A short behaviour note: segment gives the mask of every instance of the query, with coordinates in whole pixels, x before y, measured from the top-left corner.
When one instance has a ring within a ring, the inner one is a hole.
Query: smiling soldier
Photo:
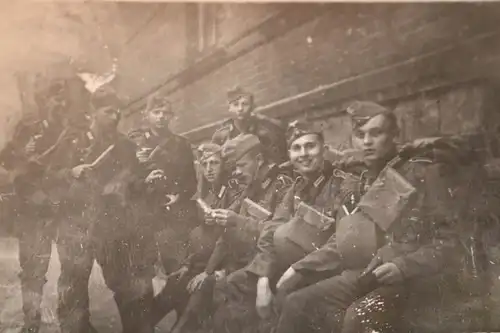
[[[277,284],[277,290],[288,294],[284,303],[277,329],[277,333],[308,332],[325,332],[359,333],[376,331],[386,333],[401,332],[400,324],[408,295],[412,288],[425,279],[427,283],[438,280],[446,270],[455,268],[456,237],[448,205],[450,197],[441,175],[441,166],[428,159],[409,156],[403,157],[398,154],[395,140],[398,134],[397,118],[391,111],[373,102],[355,102],[347,110],[351,117],[353,125],[352,142],[355,148],[362,151],[366,167],[359,180],[360,197],[354,198],[351,207],[346,207],[350,200],[348,196],[337,212],[336,233],[326,244],[293,264]],[[329,272],[330,278],[298,290],[294,289],[305,277],[315,272]]]
[[[234,332],[253,332],[265,330],[267,323],[260,325],[259,315],[264,318],[269,317],[273,286],[289,265],[305,256],[328,239],[334,231],[333,223],[329,209],[332,195],[331,184],[333,180],[331,163],[324,159],[325,146],[322,132],[309,123],[302,121],[297,121],[290,124],[287,132],[288,152],[290,160],[299,176],[286,192],[272,219],[264,224],[258,243],[258,252],[252,261],[243,269],[229,276],[224,289],[226,302],[217,311],[215,318],[217,331]],[[283,233],[287,235],[275,244],[274,235],[279,226],[285,226]],[[286,243],[283,251],[282,243]]]

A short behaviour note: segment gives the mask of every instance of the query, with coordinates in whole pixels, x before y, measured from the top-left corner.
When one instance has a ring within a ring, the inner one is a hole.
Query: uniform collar
[[[320,172],[319,170],[314,176],[306,178],[300,174],[296,179],[296,183],[298,187],[298,191],[299,193],[307,189],[312,189],[316,192],[328,181],[333,173],[333,167],[330,162],[325,160]]]
[[[261,188],[264,190],[268,190],[267,189],[275,178],[276,178],[279,171],[279,166],[275,163],[270,163],[272,164],[267,164],[260,169],[263,169],[259,172],[259,176],[258,179],[261,184]]]
[[[233,119],[233,124],[240,132],[247,133],[252,133],[254,130],[255,125],[255,121],[256,119],[254,114],[250,113],[248,117],[242,120],[237,119]]]
[[[370,178],[375,177],[377,177],[380,172],[388,165],[388,163],[395,159],[398,156],[397,151],[392,152],[394,153],[389,154],[383,159],[382,159],[373,165],[369,167],[367,165],[366,172],[365,171],[367,177],[368,175]]]

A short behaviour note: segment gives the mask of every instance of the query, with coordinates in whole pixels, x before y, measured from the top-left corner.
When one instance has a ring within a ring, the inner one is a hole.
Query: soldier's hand
[[[278,290],[288,291],[294,288],[299,281],[301,280],[302,276],[298,272],[297,273],[293,267],[289,267],[286,272],[282,275],[278,282],[276,286]]]
[[[273,295],[270,286],[268,277],[260,277],[257,283],[256,309],[258,314],[262,319],[268,318],[272,313],[272,305]]]
[[[182,266],[181,268],[176,271],[172,273],[167,276],[167,280],[168,278],[172,278],[174,277],[178,279],[176,280],[181,280],[189,270],[190,269],[186,266]]]
[[[187,286],[187,290],[191,293],[195,292],[195,291],[200,289],[205,281],[208,277],[209,276],[208,273],[204,272],[202,272],[196,276],[189,282]]]
[[[402,282],[403,278],[402,273],[395,263],[385,263],[374,269],[373,273],[376,277],[378,282],[384,284],[393,284],[397,283]]]
[[[36,139],[35,137],[31,137],[29,141],[26,145],[24,151],[24,153],[28,156],[32,155],[35,152],[36,148]]]
[[[156,170],[151,171],[149,175],[146,177],[145,182],[149,184],[150,184],[159,179],[165,178],[164,177],[164,171],[160,169],[156,169]]]
[[[215,271],[214,274],[216,281],[219,281],[226,277],[227,274],[225,269],[217,271]]]
[[[215,219],[216,223],[222,226],[234,226],[237,222],[238,214],[230,210],[224,209],[214,209],[213,212],[213,218]]]
[[[151,148],[141,148],[140,150],[136,152],[136,156],[138,159],[140,163],[145,163],[149,161],[149,157],[152,150]]]
[[[83,165],[79,165],[73,168],[71,171],[72,176],[77,179],[81,177],[85,172],[91,169],[91,166],[88,164],[81,164]]]
[[[204,217],[205,224],[208,225],[212,225],[216,224],[216,220],[215,219],[211,213],[206,213]]]

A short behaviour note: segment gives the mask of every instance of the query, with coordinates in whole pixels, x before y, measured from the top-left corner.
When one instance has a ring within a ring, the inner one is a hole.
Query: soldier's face
[[[163,109],[154,109],[148,112],[147,113],[147,120],[150,125],[155,128],[162,129],[168,127],[173,115],[172,114],[169,110]]]
[[[94,121],[99,127],[108,129],[115,128],[118,124],[119,116],[118,111],[116,108],[109,106],[105,107],[103,107],[96,110],[94,117]]]
[[[379,115],[370,119],[363,125],[357,128],[353,131],[352,142],[355,149],[363,152],[364,161],[369,165],[385,159],[391,154],[392,154],[396,147],[395,140],[397,133],[397,131],[385,115]]]
[[[235,163],[235,169],[233,175],[235,175],[242,183],[246,184],[250,184],[257,173],[260,166],[263,163],[262,156],[263,155],[251,153],[247,153],[242,157]]]
[[[200,163],[204,177],[206,178],[208,182],[212,183],[216,182],[219,178],[221,173],[222,167],[222,160],[220,154],[215,154],[201,161],[201,163]]]
[[[241,97],[229,102],[228,106],[229,112],[239,119],[243,119],[247,117],[251,112],[253,107],[251,99],[249,96],[241,96]]]
[[[289,158],[295,169],[301,174],[306,175],[319,171],[323,165],[325,148],[323,142],[317,134],[308,134],[300,137],[291,143],[289,150]]]

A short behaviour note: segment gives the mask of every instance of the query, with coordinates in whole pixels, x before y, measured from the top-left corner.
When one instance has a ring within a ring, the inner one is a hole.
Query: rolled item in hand
[[[212,209],[203,199],[199,198],[197,199],[196,200],[197,204],[198,204],[205,214],[210,215],[212,215],[213,212]]]
[[[116,145],[112,144],[102,153],[98,156],[94,162],[90,164],[90,168],[94,169],[100,166],[109,154],[114,148],[115,146]]]

